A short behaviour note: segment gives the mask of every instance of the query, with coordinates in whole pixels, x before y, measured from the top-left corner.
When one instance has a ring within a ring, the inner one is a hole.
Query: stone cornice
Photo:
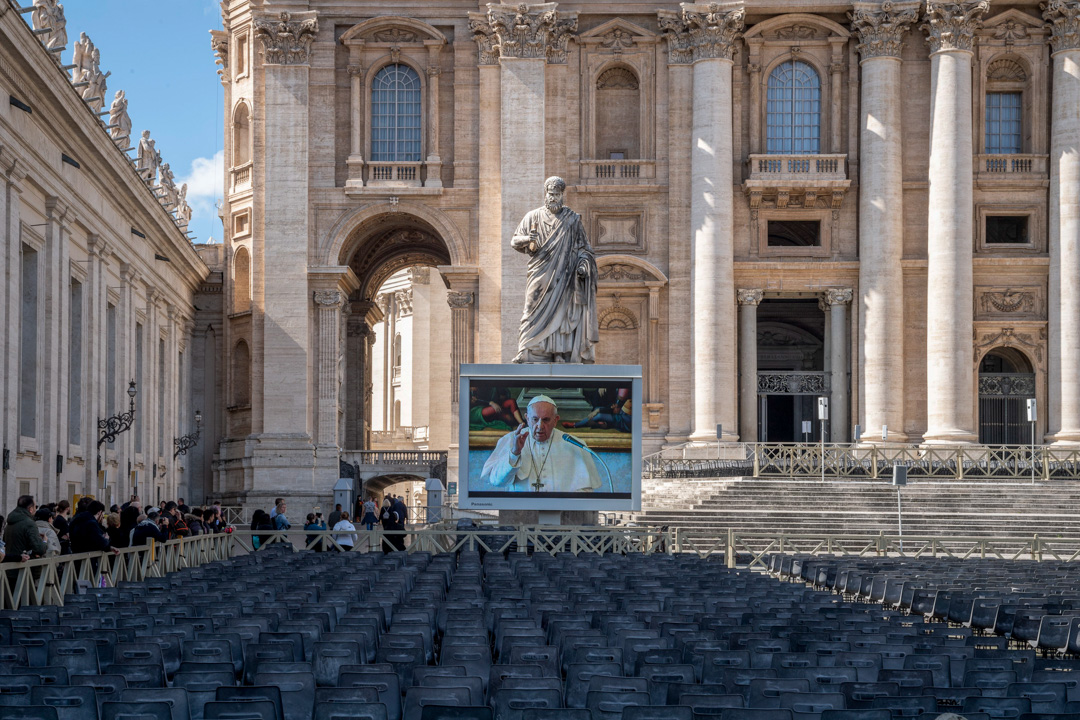
[[[1054,52],[1080,49],[1080,0],[1051,0],[1041,6],[1044,19],[1050,23],[1051,36],[1049,41]]]
[[[557,3],[509,5],[489,3],[487,13],[469,13],[469,25],[479,49],[479,65],[497,64],[501,58],[531,59],[544,59],[551,64],[562,64],[566,62],[568,40],[577,30],[578,18],[576,12],[560,13],[556,10]]]
[[[669,11],[658,11],[658,22],[669,43],[669,62],[675,64],[713,58],[732,59],[737,49],[737,41],[743,31],[745,11],[740,0],[735,2],[699,4],[681,3],[682,10],[679,14]]]
[[[963,2],[942,2],[935,0],[928,0],[926,4],[925,21],[920,28],[927,33],[927,42],[930,46],[931,54],[952,50],[972,51],[974,32],[981,24],[981,17],[989,8],[990,0],[967,0]]]
[[[851,21],[853,31],[858,34],[859,42],[857,49],[863,60],[879,57],[900,57],[903,46],[903,37],[917,19],[920,2],[892,2],[886,0],[882,3],[872,2],[854,2],[853,11],[848,16]]]
[[[274,15],[254,17],[254,35],[261,42],[263,49],[263,64],[268,65],[302,65],[310,63],[311,46],[319,30],[316,10],[299,13],[282,12]]]

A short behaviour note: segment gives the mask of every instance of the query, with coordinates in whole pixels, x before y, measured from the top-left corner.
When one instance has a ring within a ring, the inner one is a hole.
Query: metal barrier
[[[647,477],[660,478],[727,477],[795,477],[841,479],[878,479],[890,475],[894,465],[907,466],[909,479],[969,480],[980,479],[1025,481],[1059,479],[1080,479],[1080,451],[1044,445],[969,445],[948,447],[902,444],[874,444],[744,443],[721,445],[713,444],[705,446],[684,445],[646,457],[643,470]]]
[[[966,559],[970,558],[1070,562],[1080,561],[1080,537],[1066,538],[1047,538],[1036,535],[1028,537],[975,537],[903,536],[880,533],[876,535],[845,535],[744,533],[730,530],[722,537],[715,539],[695,538],[687,534],[687,528],[674,528],[674,553],[693,553],[703,559],[714,557],[723,559],[728,567],[767,568],[765,558],[771,553],[868,557],[936,558],[943,557]]]

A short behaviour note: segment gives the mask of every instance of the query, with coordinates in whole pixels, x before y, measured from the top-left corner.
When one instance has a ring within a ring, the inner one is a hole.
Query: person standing
[[[46,544],[41,538],[33,515],[37,507],[32,495],[22,495],[17,500],[17,506],[8,516],[3,538],[5,546],[6,556],[5,562],[21,562],[32,557],[44,557],[48,549]]]
[[[363,509],[362,522],[370,532],[373,528],[374,524],[378,522],[377,513],[378,507],[376,503],[374,495],[369,495],[368,499],[363,504]]]
[[[94,500],[87,504],[86,509],[76,514],[70,525],[71,545],[73,554],[92,552],[103,552],[110,549],[110,542],[101,524],[101,519],[106,508],[100,501]]]
[[[335,505],[335,509],[331,512],[327,521],[329,527],[332,529],[341,518],[342,505],[340,503]]]
[[[271,514],[274,530],[279,531],[289,530],[291,526],[286,515],[287,505],[285,501],[279,498],[275,508],[275,512]]]
[[[346,511],[342,511],[340,520],[333,526],[333,530],[339,533],[334,536],[334,540],[341,548],[341,550],[346,552],[352,550],[355,542],[354,536],[356,528],[349,520],[349,513]]]
[[[53,519],[53,524],[60,542],[61,550],[61,555],[70,554],[70,541],[69,530],[71,505],[68,500],[64,499],[58,502],[56,508],[56,513]]]
[[[401,497],[402,496],[394,496],[392,502],[392,506],[396,515],[396,521],[394,529],[400,532],[393,537],[393,543],[397,550],[404,551],[406,543],[406,536],[404,533],[408,519],[408,509]]]

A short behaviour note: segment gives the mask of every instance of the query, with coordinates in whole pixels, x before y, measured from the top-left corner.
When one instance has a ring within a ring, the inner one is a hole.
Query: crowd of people
[[[118,551],[122,548],[145,545],[151,540],[162,542],[177,538],[233,531],[226,522],[220,505],[190,508],[182,498],[144,507],[136,495],[120,506],[114,505],[107,510],[103,503],[90,497],[81,498],[73,509],[67,499],[38,507],[32,494],[18,497],[15,509],[4,518],[0,513],[0,562],[15,563],[33,559],[88,552]],[[401,533],[388,536],[384,551],[405,550],[406,538],[403,532],[408,521],[408,509],[402,497],[387,493],[380,506],[375,495],[358,498],[353,515],[338,503],[325,521],[321,512],[308,513],[302,529],[311,533],[332,531],[335,543],[345,552],[353,549],[358,533],[354,520],[369,532],[378,524],[385,530]],[[278,532],[291,530],[286,499],[278,497],[270,513],[260,509],[254,511],[250,527],[252,531]],[[255,534],[252,541],[256,549],[268,538]],[[320,551],[332,545],[319,541],[313,548]],[[309,535],[305,544],[311,546],[319,536]]]
[[[24,562],[30,559],[88,552],[118,551],[122,548],[146,545],[151,539],[161,543],[175,538],[230,531],[219,505],[192,508],[185,504],[183,498],[144,507],[136,494],[122,505],[108,508],[100,501],[89,497],[80,498],[72,512],[71,504],[66,500],[39,506],[32,495],[23,495],[17,499],[16,508],[4,518],[0,515],[0,562]]]

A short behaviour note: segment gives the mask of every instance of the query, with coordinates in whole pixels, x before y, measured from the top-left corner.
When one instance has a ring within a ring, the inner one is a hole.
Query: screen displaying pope
[[[548,396],[538,395],[528,403],[527,422],[502,437],[484,465],[481,478],[492,486],[510,491],[543,492],[591,492],[601,488],[601,480],[592,454],[573,443],[581,443],[576,438],[571,442],[564,440],[565,433],[558,429],[559,417],[555,403]]]

